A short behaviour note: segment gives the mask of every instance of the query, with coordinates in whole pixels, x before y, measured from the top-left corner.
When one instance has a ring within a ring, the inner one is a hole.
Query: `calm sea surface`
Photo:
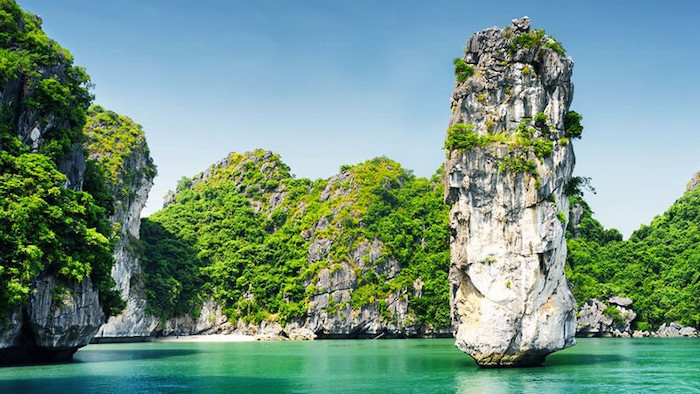
[[[112,344],[91,345],[77,352],[72,363],[65,364],[0,368],[0,393],[105,393],[198,392],[203,393],[234,392],[308,392],[403,393],[464,392],[487,393],[561,393],[628,392],[633,393],[656,392],[700,392],[700,339],[580,339],[577,346],[549,356],[544,367],[499,370],[478,368],[470,358],[455,348],[451,339],[390,340],[333,340],[302,342],[167,343]]]

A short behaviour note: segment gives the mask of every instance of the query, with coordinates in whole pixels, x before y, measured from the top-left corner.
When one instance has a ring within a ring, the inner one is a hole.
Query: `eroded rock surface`
[[[607,305],[598,299],[592,299],[585,303],[580,309],[577,324],[577,336],[588,337],[627,337],[632,336],[633,332],[631,325],[637,315],[632,308],[632,299],[615,296],[608,299]]]
[[[451,101],[453,112],[449,126],[461,124],[478,136],[480,142],[469,149],[449,148],[446,164],[446,201],[452,205],[450,216],[451,238],[451,309],[457,347],[470,355],[482,366],[520,366],[541,364],[548,354],[575,344],[575,302],[564,272],[566,254],[565,231],[569,209],[565,186],[572,176],[575,160],[572,144],[565,130],[565,117],[573,97],[572,71],[574,62],[564,55],[553,39],[530,28],[530,21],[526,16],[505,29],[492,28],[475,34],[467,42],[463,60],[474,72],[465,81],[458,82]],[[550,154],[537,153],[527,141],[539,141],[552,147]],[[518,44],[523,33],[537,38],[531,46]],[[546,123],[537,125],[534,118],[540,113],[546,114]],[[518,127],[531,135],[524,140]]]
[[[122,298],[127,301],[127,305],[119,315],[110,317],[97,333],[96,337],[98,341],[105,341],[109,338],[128,338],[149,336],[160,322],[157,318],[146,314],[146,301],[142,291],[143,285],[140,279],[142,270],[137,249],[140,227],[140,215],[146,203],[156,170],[141,126],[129,118],[97,106],[90,109],[85,132],[87,139],[85,149],[88,157],[106,168],[113,169],[108,178],[108,186],[114,197],[114,212],[109,218],[114,228],[118,229],[114,253],[115,263],[112,269],[112,276]],[[121,135],[119,145],[114,145],[109,137],[113,135]]]

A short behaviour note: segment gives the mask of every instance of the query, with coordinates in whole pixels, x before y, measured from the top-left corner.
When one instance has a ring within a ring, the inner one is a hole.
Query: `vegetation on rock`
[[[543,113],[538,113],[534,120],[529,118],[523,118],[516,128],[511,133],[504,131],[493,133],[489,131],[483,134],[476,133],[474,125],[470,124],[457,123],[448,129],[444,149],[455,150],[465,153],[477,148],[500,145],[509,147],[510,155],[503,158],[498,167],[500,172],[522,173],[537,177],[537,170],[535,162],[528,157],[533,154],[537,159],[542,160],[552,154],[554,142],[552,134],[547,123],[550,119]]]
[[[578,226],[568,228],[568,244],[567,270],[574,287],[574,295],[580,304],[592,298],[605,299],[616,295],[628,297],[634,301],[633,308],[638,314],[637,327],[657,327],[663,323],[676,321],[683,325],[700,326],[700,189],[688,191],[664,213],[656,218],[648,225],[643,225],[624,242],[620,233],[614,229],[607,230],[593,218],[591,209],[579,195],[570,196],[572,207],[578,204],[583,208],[583,216]]]
[[[17,105],[23,105],[34,111],[38,111],[41,124],[45,127],[51,126],[43,136],[39,152],[50,157],[57,163],[71,150],[73,143],[81,140],[85,114],[92,98],[88,90],[90,80],[84,69],[73,65],[73,59],[69,52],[48,37],[41,29],[41,19],[37,16],[25,12],[12,0],[0,0],[0,68],[0,82],[3,86],[12,80],[22,80],[26,85],[26,92],[23,96],[24,103],[16,103],[11,115],[17,115]],[[0,146],[5,147],[11,142],[4,137],[0,142]],[[17,124],[18,119],[12,116],[9,120],[12,124]]]
[[[142,127],[126,116],[105,109],[98,105],[92,105],[87,112],[87,121],[84,128],[84,133],[86,140],[85,149],[90,153],[90,157],[104,169],[107,183],[111,188],[113,194],[119,202],[127,198],[132,192],[129,187],[139,178],[152,179],[156,173],[156,169],[150,157],[148,148]],[[134,172],[132,167],[139,167],[130,162],[135,153],[146,158],[147,162],[141,173]]]
[[[100,292],[100,301],[106,313],[110,314],[120,310],[123,305],[117,292],[112,289],[114,282],[111,276],[111,269],[114,262],[110,244],[111,227],[105,217],[105,209],[97,204],[89,193],[72,191],[63,187],[66,177],[56,170],[54,163],[43,154],[23,153],[16,156],[0,150],[0,316],[4,317],[14,308],[25,304],[30,298],[33,280],[42,272],[47,272],[64,281],[81,281],[90,276]]]
[[[545,30],[541,29],[538,29],[523,33],[513,36],[509,29],[504,31],[507,39],[511,39],[510,46],[510,52],[514,53],[519,49],[525,49],[538,48],[543,46],[552,50],[561,56],[565,56],[566,52],[561,43],[552,37],[545,34]]]
[[[229,318],[247,321],[277,320],[283,324],[292,319],[306,316],[311,296],[324,290],[316,288],[317,275],[321,269],[335,270],[350,266],[358,277],[350,302],[354,309],[370,304],[376,305],[386,319],[394,318],[386,310],[386,298],[390,293],[407,295],[413,320],[439,327],[449,326],[447,269],[449,260],[447,210],[442,201],[441,175],[430,180],[415,177],[397,163],[385,158],[378,158],[353,166],[344,166],[341,174],[326,180],[294,179],[277,155],[258,150],[247,154],[234,154],[193,180],[185,178],[180,182],[172,204],[142,222],[142,235],[144,270],[151,311],[162,318],[172,317],[188,311],[194,312],[204,298],[212,297],[223,305]],[[330,241],[329,252],[311,258],[310,245],[317,240]],[[400,266],[400,272],[391,276],[375,268],[396,260]],[[380,256],[371,256],[363,249],[379,241]],[[419,277],[424,284],[419,295],[414,294],[413,284]],[[332,313],[340,306],[332,301],[326,311]]]
[[[457,82],[461,83],[465,81],[474,74],[474,67],[467,64],[463,59],[459,58],[455,58],[453,62],[455,67],[454,66],[454,71]]]
[[[88,90],[89,78],[82,68],[73,65],[71,55],[42,32],[40,18],[25,12],[12,0],[0,0],[0,84],[4,87],[17,80],[23,91],[17,103],[9,96],[0,111],[0,319],[5,319],[12,310],[27,303],[38,275],[52,275],[65,284],[90,278],[99,291],[101,305],[107,315],[117,313],[124,304],[114,286],[111,271],[114,260],[112,255],[111,228],[105,214],[112,210],[112,199],[106,191],[103,169],[88,163],[82,192],[64,188],[67,177],[57,170],[57,166],[83,139],[82,131],[86,111],[92,98]],[[17,138],[21,112],[38,114],[38,125],[43,131],[37,153]]]

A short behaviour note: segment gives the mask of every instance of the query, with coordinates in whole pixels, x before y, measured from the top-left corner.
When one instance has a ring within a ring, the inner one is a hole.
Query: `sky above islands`
[[[182,176],[193,176],[229,153],[262,148],[278,152],[298,177],[325,178],[337,173],[341,164],[353,164],[384,154],[420,176],[431,176],[444,161],[443,140],[450,113],[450,99],[454,86],[452,58],[463,56],[464,43],[474,32],[493,26],[506,27],[514,17],[530,16],[534,28],[543,28],[562,43],[575,63],[573,78],[575,93],[572,108],[584,116],[584,139],[575,141],[576,175],[591,177],[598,194],[586,197],[603,226],[618,228],[626,236],[664,210],[682,194],[691,175],[700,169],[700,72],[700,39],[695,22],[700,15],[700,2],[690,1],[412,1],[233,1],[135,0],[105,1],[83,0],[18,0],[21,7],[42,17],[44,30],[75,56],[75,63],[85,67],[95,83],[96,102],[143,125],[158,172],[144,216],[159,210],[164,196]]]

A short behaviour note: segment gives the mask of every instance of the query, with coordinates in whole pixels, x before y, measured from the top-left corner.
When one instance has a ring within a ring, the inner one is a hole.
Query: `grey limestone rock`
[[[570,226],[569,226],[572,230],[572,238],[578,238],[578,227],[580,224],[584,214],[583,206],[579,203],[576,203],[571,207],[570,212]]]
[[[601,336],[606,332],[611,332],[612,330],[613,318],[603,313],[606,307],[600,300],[592,299],[585,303],[581,308],[579,312],[577,334],[581,336]]]
[[[691,191],[697,189],[700,184],[700,172],[696,172],[693,176],[689,182],[688,182],[686,190]]]
[[[672,322],[668,324],[664,323],[660,327],[656,332],[652,333],[652,336],[657,337],[698,337],[699,335],[698,330],[692,327],[685,327],[675,322]]]
[[[633,302],[630,298],[615,296],[612,297],[607,300],[609,304],[618,306],[623,307],[629,307]]]
[[[89,280],[85,280],[62,285],[65,291],[64,303],[53,303],[52,294],[55,281],[48,268],[35,279],[35,290],[26,306],[18,309],[5,321],[0,325],[0,362],[14,362],[53,361],[70,359],[77,348],[86,345],[102,323],[103,313],[98,301],[98,293]],[[70,126],[70,121],[52,112],[41,112],[27,103],[36,95],[37,81],[51,77],[60,81],[66,81],[66,64],[59,63],[51,67],[44,67],[36,70],[36,81],[23,77],[10,79],[4,82],[0,88],[0,105],[14,111],[16,123],[11,125],[20,141],[24,143],[31,152],[36,152],[47,140],[46,135]],[[58,163],[57,167],[66,177],[65,188],[78,191],[82,190],[86,166],[82,146],[76,143]]]
[[[608,299],[608,305],[597,299],[592,299],[585,303],[580,309],[577,323],[577,336],[588,337],[626,337],[634,334],[631,325],[637,315],[631,308],[632,299],[615,296]],[[617,312],[614,317],[611,313],[604,312],[609,308],[616,308]]]
[[[575,302],[564,272],[566,253],[565,230],[569,209],[564,187],[571,178],[575,162],[572,143],[553,143],[552,154],[540,160],[531,152],[525,154],[534,163],[537,175],[502,170],[498,165],[514,153],[513,147],[497,143],[467,151],[449,150],[446,165],[446,201],[452,206],[450,214],[451,240],[451,310],[457,346],[483,366],[519,366],[540,364],[548,354],[575,344]],[[572,71],[574,61],[543,45],[511,49],[511,42],[517,34],[531,32],[529,18],[514,21],[509,31],[493,28],[474,34],[467,42],[463,60],[474,67],[474,75],[456,86],[451,101],[453,112],[449,124],[473,125],[473,130],[480,135],[503,133],[511,135],[524,118],[532,118],[540,112],[546,114],[549,138],[556,141],[565,135],[564,118],[573,97]]]
[[[148,194],[153,184],[153,172],[144,170],[153,165],[145,141],[141,145],[133,147],[129,155],[125,160],[124,166],[131,175],[122,174],[117,185],[112,185],[113,192],[117,199],[115,203],[115,212],[110,218],[111,223],[119,226],[120,232],[114,253],[115,263],[112,269],[112,276],[121,295],[127,302],[127,306],[119,315],[111,317],[100,329],[96,336],[99,341],[106,341],[110,338],[143,337],[150,336],[159,324],[159,320],[152,316],[146,314],[146,301],[141,289],[142,285],[138,279],[141,272],[141,265],[137,254],[133,252],[133,243],[139,238],[140,224],[140,216],[148,198]],[[117,192],[124,187],[132,192],[126,195],[121,195]],[[98,154],[94,152],[88,152],[90,158],[96,159]]]

